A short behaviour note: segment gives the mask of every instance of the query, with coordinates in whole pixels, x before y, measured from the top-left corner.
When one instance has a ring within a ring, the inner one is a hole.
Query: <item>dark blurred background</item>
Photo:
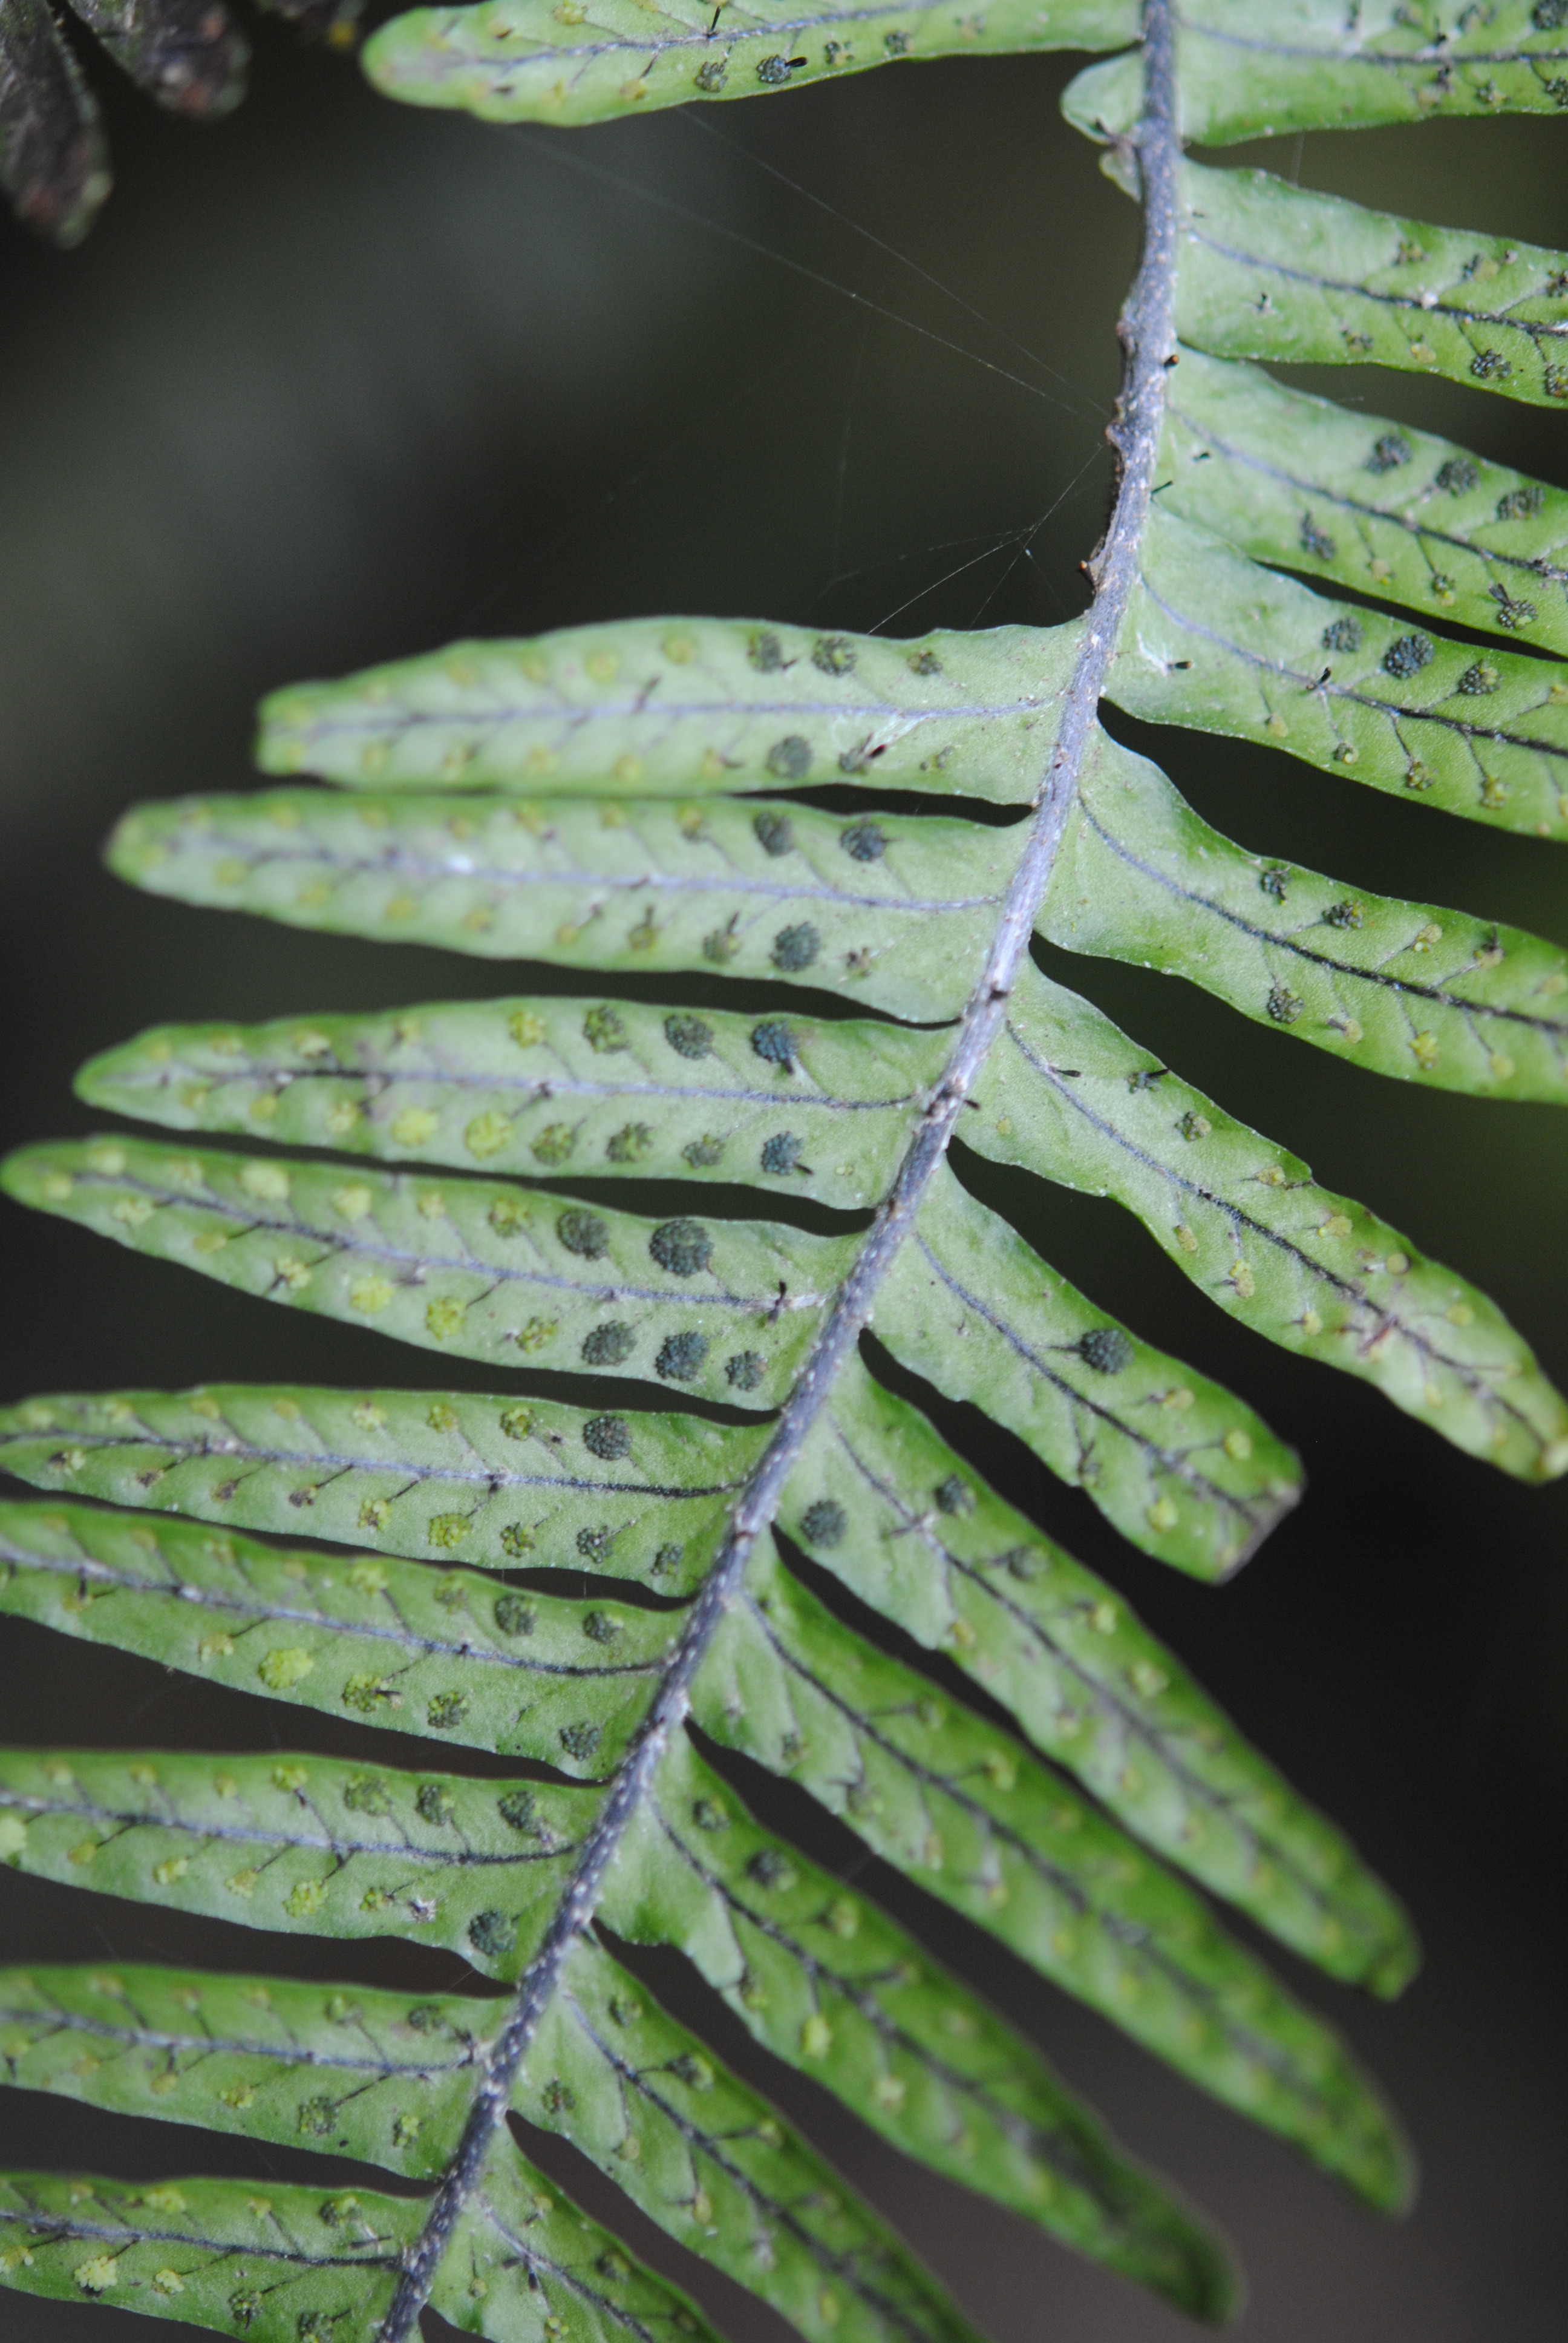
[[[69,1081],[82,1057],[157,1018],[257,1016],[525,988],[549,976],[293,933],[136,898],[98,869],[101,835],[132,799],[246,781],[251,706],[271,686],[485,633],[680,608],[902,631],[1070,615],[1108,492],[1100,434],[1116,387],[1115,310],[1134,258],[1136,216],[1055,113],[1068,66],[1055,58],[921,65],[791,97],[560,136],[403,112],[372,96],[354,69],[262,26],[251,101],[218,130],[176,126],[106,85],[119,188],[85,247],[62,258],[0,229],[0,806],[7,1141],[84,1129]],[[1124,1589],[1296,1781],[1345,1823],[1413,1906],[1430,1950],[1425,1976],[1393,2011],[1293,1976],[1353,2036],[1405,2112],[1426,2171],[1415,2216],[1385,2227],[909,1888],[889,1892],[1151,2157],[1225,2223],[1251,2273],[1246,2343],[1552,2343],[1568,2325],[1563,1926],[1568,1776],[1562,1493],[1524,1492],[1452,1453],[1362,1387],[1280,1355],[1205,1307],[1129,1219],[988,1172],[979,1183],[1100,1301],[1245,1391],[1306,1455],[1310,1499],[1231,1589],[1206,1592],[1131,1554],[1006,1440],[982,1443],[997,1479]],[[1052,964],[1180,1068],[1496,1294],[1561,1376],[1568,1371],[1563,1131],[1545,1108],[1493,1108],[1376,1082],[1156,977],[1058,957]],[[227,1376],[427,1382],[423,1357],[226,1293],[5,1206],[5,1394]],[[1467,826],[1288,762],[1119,720],[1231,835],[1343,877],[1567,936],[1561,852]],[[1170,2343],[1182,2322],[1000,2213],[903,2165],[806,2082],[767,2067],[724,2014],[705,2023],[840,2156],[1000,2343]],[[1289,141],[1254,158],[1319,186],[1439,220],[1568,246],[1567,131],[1539,120]],[[367,1746],[371,1738],[4,1623],[5,1734],[21,1743]],[[5,1958],[146,1957],[403,1982],[451,1973],[413,1950],[318,1946],[138,1910],[0,1873]],[[195,2167],[318,2176],[319,2160],[0,2097],[0,2158],[143,2174]],[[1562,417],[1366,369],[1322,378],[1333,394],[1568,480]],[[0,2332],[23,2343],[176,2334],[116,2312],[5,2297]],[[750,2343],[779,2343],[778,2322],[613,2207],[633,2238]],[[601,2211],[612,2192],[558,2154],[555,2166]],[[701,1997],[667,1964],[660,1988],[689,2012]]]

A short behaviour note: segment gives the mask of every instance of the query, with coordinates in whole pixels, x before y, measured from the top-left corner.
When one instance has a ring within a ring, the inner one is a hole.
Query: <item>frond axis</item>
[[[770,1525],[789,1475],[873,1308],[877,1291],[910,1232],[983,1064],[1003,1025],[1015,972],[1028,950],[1098,726],[1099,701],[1135,581],[1163,422],[1167,369],[1174,352],[1180,138],[1171,0],[1144,0],[1146,94],[1142,120],[1127,143],[1140,165],[1144,203],[1143,256],[1117,331],[1124,351],[1123,391],[1108,434],[1120,459],[1117,501],[1090,571],[1095,589],[1066,697],[1056,747],[1035,803],[1028,843],[1008,888],[996,931],[961,1022],[951,1056],[860,1252],[836,1296],[769,1443],[735,1507],[728,1533],[699,1593],[671,1664],[591,1830],[477,2086],[461,2142],[405,2267],[377,2343],[409,2343],[459,2217],[477,2186],[543,2011],[555,1993],[576,1937],[591,1924],[603,1880],[670,1739],[687,1715],[693,1678],[737,1594],[752,1546]]]

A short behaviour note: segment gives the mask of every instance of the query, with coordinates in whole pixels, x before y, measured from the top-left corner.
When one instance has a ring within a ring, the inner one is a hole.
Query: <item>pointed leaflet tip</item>
[[[487,5],[414,9],[383,24],[367,45],[365,70],[382,94],[416,105],[464,108],[487,120],[576,126],[696,101],[740,98],[832,79],[899,59],[1079,48],[1111,48],[1137,36],[1140,12],[1127,0],[999,0],[980,15],[963,15],[919,5],[820,5],[809,14],[763,0],[729,25],[708,5],[660,11],[659,29],[626,24],[617,11],[597,17],[589,0],[489,0]]]
[[[900,1986],[898,1971],[928,1967],[909,1940],[764,1834],[745,1830],[735,1815],[721,1834],[732,1860],[715,1855],[728,1879],[745,1882],[728,1919],[759,1965],[738,2001],[753,2034],[790,2066],[816,2078],[891,2142],[936,2169],[1034,2219],[1058,2238],[1183,2307],[1201,2309],[1225,2291],[1224,2257],[1215,2238],[1114,2147],[1020,2038],[938,1970]],[[680,2243],[766,2298],[785,2300],[809,2343],[839,2343],[845,2330],[869,2343],[972,2343],[971,2330],[899,2239],[775,2110],[654,2002],[643,1986],[591,1941],[578,1941],[513,2103],[527,2118],[574,2142]],[[773,2243],[773,2267],[759,2270],[754,2236],[764,2222]],[[714,1819],[724,1786],[709,1775],[707,1815]],[[774,1926],[747,1925],[745,1903],[763,1906]],[[958,2027],[940,2029],[939,2011],[970,2022],[960,2049]],[[690,2183],[673,2195],[661,2176],[675,2168]],[[710,1886],[709,1912],[718,1920],[725,1899]],[[865,1912],[865,1936],[842,1930]],[[687,1909],[694,1918],[704,1902],[697,1889]],[[745,1840],[750,1869],[736,1863]]]
[[[1077,622],[1043,630],[1013,626],[972,634],[937,629],[911,640],[837,633],[773,622],[683,617],[562,628],[528,640],[460,643],[331,681],[282,689],[262,703],[256,759],[262,771],[283,778],[311,774],[346,787],[393,791],[495,788],[513,795],[690,799],[829,781],[1029,803],[1081,631]]]
[[[1006,1033],[986,1067],[977,1095],[981,1111],[965,1131],[970,1147],[994,1160],[1023,1164],[1044,1179],[1115,1198],[1137,1214],[1173,1262],[1221,1308],[1278,1343],[1377,1383],[1392,1402],[1462,1448],[1526,1481],[1551,1477],[1553,1452],[1568,1439],[1568,1408],[1495,1304],[1357,1203],[1316,1185],[1306,1164],[1231,1118],[1170,1070],[1157,1068],[1100,1012],[1029,968],[1013,994]]]
[[[1220,1926],[1202,1899],[1015,1742],[962,1704],[933,1695],[929,1680],[842,1628],[780,1564],[754,1558],[746,1602],[728,1615],[694,1691],[693,1719],[714,1740],[799,1783],[855,1831],[867,1847],[1218,2098],[1285,2137],[1372,2202],[1382,2202],[1395,2147],[1391,2115],[1341,2040]]]
[[[877,1334],[893,1354],[951,1398],[969,1399],[1020,1435],[1059,1477],[1079,1486],[1131,1543],[1173,1566],[1209,1582],[1222,1581],[1241,1566],[1301,1495],[1300,1462],[1251,1409],[1222,1388],[1117,1327],[1047,1266],[1011,1226],[980,1202],[946,1169],[929,1190],[913,1241],[894,1268],[878,1305]]]
[[[605,1373],[759,1410],[784,1397],[859,1242],[810,1235],[780,1222],[644,1219],[486,1180],[447,1182],[325,1162],[170,1149],[166,1143],[106,1139],[21,1150],[0,1166],[0,1183],[17,1200],[75,1221],[140,1252],[175,1262],[252,1295],[368,1328],[453,1357],[577,1371],[585,1362]],[[630,1453],[630,1432],[619,1416],[608,1414],[583,1426],[584,1446],[602,1464]]]
[[[547,997],[417,1005],[380,1015],[295,1018],[256,1026],[213,1025],[157,1028],[94,1059],[76,1075],[76,1093],[93,1106],[176,1129],[266,1137],[274,1143],[496,1173],[606,1179],[744,1181],[769,1190],[846,1207],[872,1207],[885,1193],[928,1093],[945,1066],[950,1037],[860,1019],[794,1018],[782,1054],[775,1023],[732,1011],[674,1011],[643,1002]]]
[[[1155,766],[1101,735],[1082,787],[1040,922],[1040,933],[1069,950],[1121,959],[1186,978],[1273,1031],[1393,1078],[1482,1097],[1568,1101],[1568,953],[1533,936],[1437,906],[1387,898],[1239,847],[1203,822]]]
[[[765,1430],[640,1409],[626,1414],[627,1453],[606,1460],[584,1438],[604,1411],[550,1400],[436,1391],[213,1384],[187,1393],[130,1392],[35,1397],[0,1412],[0,1464],[13,1475],[44,1488],[223,1524],[487,1570],[600,1570],[670,1597],[690,1594],[713,1561],[733,1503],[768,1438]]]

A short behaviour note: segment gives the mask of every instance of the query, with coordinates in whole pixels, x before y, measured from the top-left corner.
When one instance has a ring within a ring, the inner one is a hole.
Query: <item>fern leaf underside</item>
[[[1077,2102],[1039,2053],[890,1916],[750,1813],[758,1774],[788,1778],[882,1860],[1210,2092],[1390,2211],[1411,2187],[1398,2125],[1335,2034],[1221,1922],[1222,1904],[1340,1983],[1397,1994],[1418,1957],[1398,1903],[1104,1584],[1002,1501],[892,1380],[983,1408],[1147,1554],[1209,1582],[1239,1569],[1301,1493],[1295,1457],[1245,1403],[1098,1310],[970,1189],[963,1150],[1121,1202],[1218,1305],[1268,1339],[1362,1377],[1454,1443],[1528,1481],[1568,1470],[1568,1408],[1486,1296],[1202,1094],[1031,963],[1030,937],[1180,974],[1279,1032],[1398,1079],[1494,1098],[1568,1102],[1568,955],[1524,932],[1358,889],[1231,844],[1094,723],[1095,704],[1257,742],[1447,812],[1549,840],[1568,836],[1564,493],[1428,436],[1300,395],[1255,363],[1362,359],[1547,405],[1568,400],[1568,260],[1180,159],[1180,139],[1568,104],[1568,16],[1510,1],[1432,55],[1402,10],[1293,0],[1263,41],[1239,0],[1207,0],[1182,21],[1101,0],[1038,9],[661,10],[490,0],[395,17],[368,45],[371,77],[410,101],[559,123],[788,86],[899,57],[1061,45],[1124,51],[1074,83],[1066,110],[1148,194],[1117,501],[1094,608],[1072,626],[893,641],[755,622],[648,619],[447,652],[276,695],[263,712],[264,791],[135,809],[115,834],[112,866],[150,892],[313,929],[578,970],[606,991],[150,1031],[95,1057],[78,1080],[91,1107],[161,1128],[24,1149],[2,1174],[15,1199],[245,1292],[485,1366],[495,1393],[239,1385],[34,1397],[0,1411],[0,1463],[43,1495],[0,1504],[0,1610],[290,1707],[297,1755],[0,1752],[0,1853],[17,1870],[252,1928],[439,1946],[468,1964],[469,1990],[434,1996],[116,1964],[0,1973],[7,2079],[103,2108],[349,2157],[423,2193],[8,2175],[0,2184],[0,2283],[182,2318],[256,2343],[404,2342],[423,2306],[497,2343],[708,2335],[703,2316],[536,2170],[508,2116],[574,2144],[677,2243],[763,2297],[813,2343],[963,2343],[963,2314],[804,2137],[648,1991],[638,1948],[678,1948],[771,2056],[816,2077],[894,2146],[1203,2318],[1236,2299],[1223,2247]],[[616,975],[747,977],[775,988],[766,1013],[618,999]],[[313,1714],[436,1743],[428,1770],[312,1755]],[[518,1369],[604,1377],[598,1405],[508,1393]],[[612,1202],[625,1179],[688,1182],[685,1208],[660,1220]],[[759,1190],[774,1219],[709,1210],[714,1182]],[[810,1232],[788,1200],[863,1217]],[[827,782],[866,792],[850,815],[810,799]],[[477,1778],[465,1749],[531,1770]]]

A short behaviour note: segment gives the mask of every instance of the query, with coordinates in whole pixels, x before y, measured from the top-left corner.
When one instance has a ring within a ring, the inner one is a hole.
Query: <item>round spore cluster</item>
[[[1125,1332],[1113,1325],[1088,1330],[1081,1338],[1077,1348],[1085,1363],[1098,1373],[1109,1375],[1120,1373],[1131,1363],[1134,1355],[1134,1346]]]
[[[690,1382],[698,1376],[707,1357],[709,1347],[708,1339],[692,1330],[668,1335],[661,1345],[655,1361],[656,1372],[663,1379],[679,1382]]]
[[[1430,639],[1415,634],[1409,634],[1396,639],[1383,654],[1382,664],[1385,671],[1396,679],[1411,679],[1429,664],[1435,653]]]
[[[608,1250],[609,1233],[608,1225],[599,1215],[585,1209],[572,1208],[562,1213],[557,1221],[557,1238],[567,1251],[584,1259],[596,1260],[602,1258]]]
[[[648,1240],[648,1250],[656,1263],[671,1274],[684,1278],[695,1276],[709,1267],[712,1255],[712,1241],[703,1224],[690,1218],[679,1218],[658,1225]]]
[[[821,940],[819,931],[811,922],[801,922],[783,929],[775,935],[770,955],[774,965],[785,973],[799,973],[814,963],[820,952]]]
[[[765,1141],[760,1151],[760,1168],[767,1174],[781,1176],[804,1169],[799,1161],[804,1141],[792,1133],[779,1132]]]
[[[766,1021],[754,1027],[750,1039],[754,1053],[766,1062],[792,1070],[796,1061],[797,1052],[795,1037],[789,1026],[779,1021]]]
[[[711,1053],[713,1043],[713,1031],[703,1018],[694,1015],[672,1014],[664,1020],[664,1031],[668,1045],[678,1054],[689,1060],[699,1060]]]
[[[581,1356],[585,1363],[593,1367],[613,1367],[623,1363],[635,1350],[637,1338],[632,1329],[621,1321],[604,1322],[589,1331],[581,1346]]]

